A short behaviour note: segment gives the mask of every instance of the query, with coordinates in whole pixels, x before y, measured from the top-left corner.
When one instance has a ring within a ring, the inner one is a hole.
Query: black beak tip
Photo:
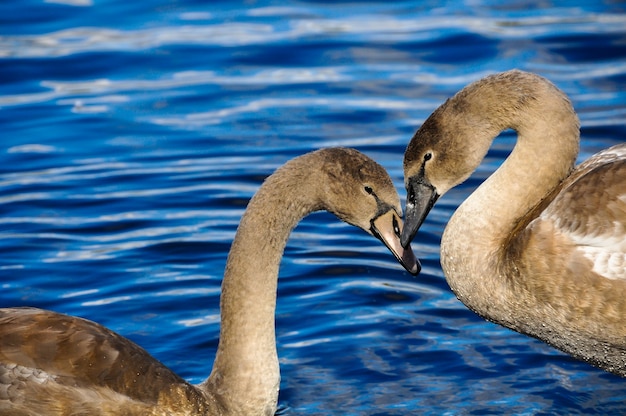
[[[400,238],[400,242],[403,248],[408,248],[417,231],[417,228],[413,230],[405,222],[405,226],[402,231]]]
[[[400,242],[402,247],[406,249],[408,245],[410,242],[410,238],[403,232],[400,238]]]
[[[417,260],[416,258],[415,270],[409,270],[409,273],[414,276],[415,276],[419,275],[422,269],[421,263],[418,258]]]

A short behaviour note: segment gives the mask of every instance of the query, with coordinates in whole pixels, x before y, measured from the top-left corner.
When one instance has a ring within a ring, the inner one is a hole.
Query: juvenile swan
[[[405,184],[407,189],[406,218],[401,240],[406,248],[438,197],[469,177],[482,161],[494,138],[504,129],[511,128],[518,133],[517,143],[509,157],[454,213],[443,234],[441,244],[441,263],[449,286],[465,305],[483,318],[541,340],[579,359],[621,376],[626,376],[626,144],[622,143],[598,153],[574,169],[579,145],[579,122],[568,98],[550,82],[537,75],[514,70],[490,76],[469,85],[443,104],[424,122],[407,147],[404,159]]]
[[[362,229],[380,239],[410,273],[418,274],[420,267],[410,248],[403,249],[400,243],[401,211],[400,201],[392,182],[383,168],[364,155],[352,149],[332,148],[309,153],[287,163],[268,178],[251,200],[239,226],[229,254],[222,285],[220,340],[212,371],[207,380],[196,386],[189,384],[132,342],[98,324],[79,318],[31,308],[0,309],[0,415],[30,415],[273,415],[276,410],[280,377],[274,328],[277,282],[279,265],[289,234],[301,218],[316,210],[328,210],[343,220]]]

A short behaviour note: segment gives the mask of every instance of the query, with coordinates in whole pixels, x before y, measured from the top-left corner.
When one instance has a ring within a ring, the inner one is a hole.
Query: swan
[[[275,415],[280,379],[274,326],[278,270],[285,245],[291,231],[302,218],[313,211],[328,210],[347,223],[357,226],[381,240],[410,273],[417,274],[421,268],[411,249],[400,246],[401,204],[391,179],[380,165],[356,150],[344,148],[329,148],[308,153],[290,161],[267,178],[250,202],[241,220],[229,253],[223,279],[220,302],[221,322],[219,343],[213,367],[207,380],[193,386],[175,374],[138,345],[98,324],[84,319],[33,308],[9,308],[0,310],[0,415],[7,415]]]
[[[517,69],[488,76],[468,85],[434,111],[414,135],[407,147],[403,163],[407,196],[401,243],[406,247],[439,197],[469,177],[482,161],[495,137],[509,127],[518,133],[516,145],[504,163],[460,205],[447,224],[441,239],[441,265],[450,288],[461,302],[485,319],[538,339],[578,359],[620,376],[626,376],[626,142],[597,153],[574,169],[579,147],[579,120],[567,96],[545,78]]]

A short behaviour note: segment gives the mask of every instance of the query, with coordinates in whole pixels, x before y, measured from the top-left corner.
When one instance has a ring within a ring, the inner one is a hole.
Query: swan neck
[[[311,212],[324,208],[318,201],[310,181],[316,182],[315,175],[305,169],[292,170],[285,166],[269,177],[251,200],[241,220],[229,253],[224,275],[220,302],[221,316],[220,339],[212,372],[206,383],[212,385],[208,390],[220,392],[224,401],[236,410],[235,403],[251,403],[258,399],[268,402],[268,406],[275,405],[280,381],[279,366],[276,348],[275,325],[276,294],[279,267],[286,243],[292,230],[302,218]],[[245,406],[238,410],[245,412]]]
[[[535,81],[522,88],[516,88],[495,84],[479,85],[480,89],[460,98],[467,100],[483,100],[479,105],[468,104],[462,107],[476,110],[472,117],[479,123],[464,126],[461,130],[466,139],[474,140],[475,151],[484,155],[499,133],[510,128],[517,132],[518,138],[515,146],[508,158],[456,211],[445,230],[442,239],[442,265],[451,286],[457,295],[473,309],[491,310],[491,305],[471,306],[473,299],[493,299],[491,294],[478,295],[478,292],[507,293],[506,282],[499,273],[508,244],[518,230],[523,229],[534,217],[533,211],[569,174],[574,166],[579,147],[579,121],[568,98],[546,79],[540,82]],[[488,127],[475,137],[476,125]]]

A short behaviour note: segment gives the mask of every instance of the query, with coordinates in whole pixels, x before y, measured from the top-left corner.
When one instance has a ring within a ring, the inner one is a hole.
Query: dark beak
[[[405,222],[400,241],[402,246],[406,248],[412,240],[440,195],[436,191],[436,190],[425,177],[422,174],[409,178],[407,186],[407,198],[405,210]]]
[[[396,258],[409,273],[416,275],[421,271],[421,265],[415,256],[410,245],[404,246],[400,244],[400,240],[402,221],[392,208],[373,219],[371,222],[370,232],[376,237],[383,242]]]

